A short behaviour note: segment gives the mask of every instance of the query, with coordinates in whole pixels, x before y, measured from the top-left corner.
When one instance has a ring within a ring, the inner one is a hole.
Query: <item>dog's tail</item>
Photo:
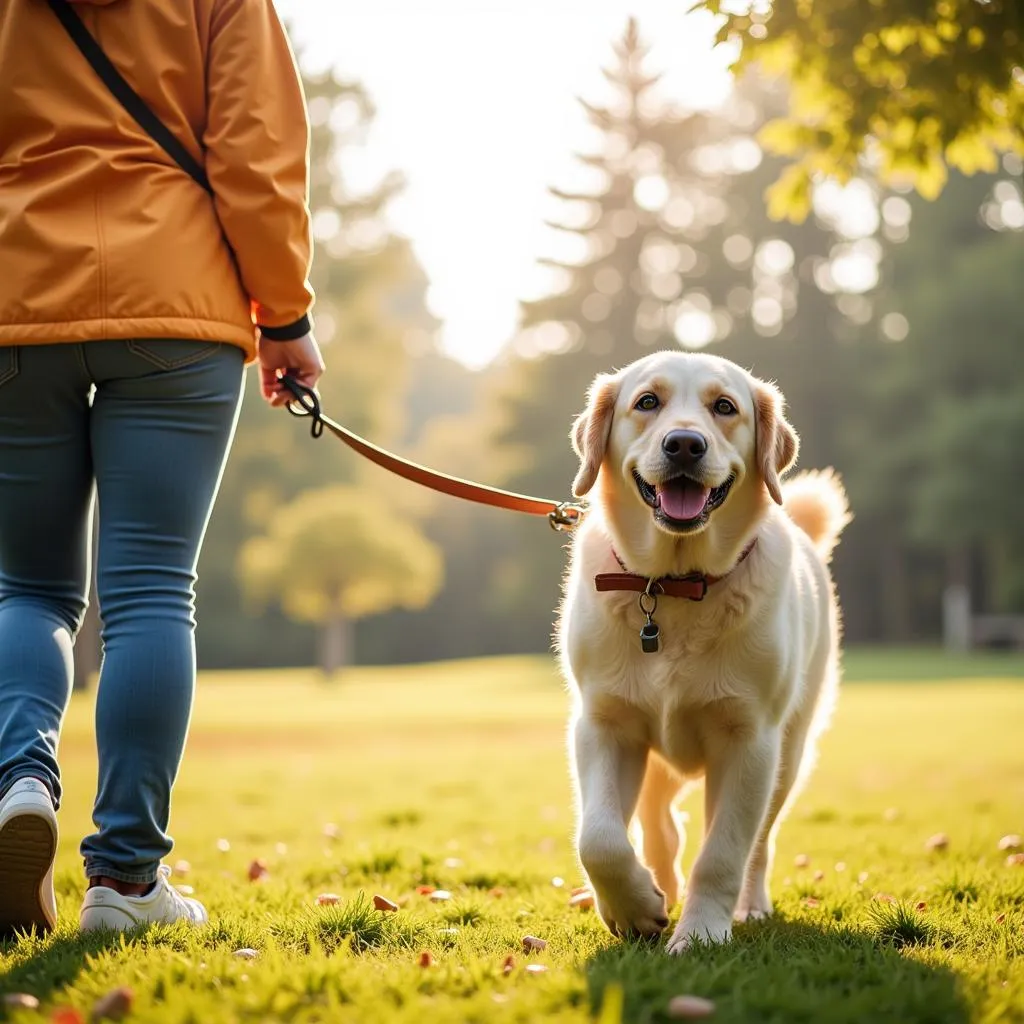
[[[790,517],[809,537],[823,559],[828,561],[843,529],[852,519],[846,493],[839,476],[831,468],[820,471],[816,470],[801,472],[783,484],[783,507]]]

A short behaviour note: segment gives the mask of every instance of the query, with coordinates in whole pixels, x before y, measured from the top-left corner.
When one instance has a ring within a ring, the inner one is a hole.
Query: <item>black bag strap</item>
[[[211,195],[212,189],[204,169],[150,108],[115,67],[67,0],[47,0],[48,4],[80,51],[109,90],[139,125],[174,161],[184,171]]]

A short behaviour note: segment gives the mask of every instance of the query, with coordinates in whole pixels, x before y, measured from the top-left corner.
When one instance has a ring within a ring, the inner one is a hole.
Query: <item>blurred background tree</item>
[[[794,158],[768,194],[773,215],[802,219],[810,210],[813,184],[826,175],[845,183],[861,173],[865,163],[882,184],[911,184],[923,197],[935,199],[947,181],[949,167],[966,174],[997,172],[1001,153],[1024,155],[1024,67],[1024,10],[1018,0],[891,0],[853,4],[847,0],[757,0],[738,4],[731,0],[703,0],[697,6],[724,18],[718,41],[739,43],[738,72],[755,65],[786,78],[791,87],[788,115],[766,125],[759,138],[773,152]]]
[[[720,107],[695,113],[664,100],[638,25],[630,21],[613,51],[602,101],[583,100],[591,143],[579,156],[582,184],[552,188],[547,289],[523,301],[520,329],[493,363],[476,372],[439,353],[425,302],[426,280],[407,242],[386,229],[386,203],[400,183],[388,177],[368,192],[348,186],[347,161],[364,147],[371,109],[359,86],[327,76],[310,77],[318,325],[330,371],[324,379],[324,405],[335,418],[404,454],[448,472],[554,498],[567,496],[576,465],[567,434],[592,376],[659,348],[709,349],[779,382],[802,440],[801,466],[835,465],[847,480],[856,517],[837,552],[835,565],[848,642],[932,642],[941,636],[943,592],[952,583],[969,586],[976,612],[1024,613],[1024,551],[1016,514],[1015,484],[1023,474],[1024,360],[1019,359],[1024,216],[1021,158],[1009,151],[969,178],[954,169],[939,199],[927,202],[906,178],[885,183],[869,151],[846,181],[816,175],[803,221],[773,221],[762,197],[792,160],[764,145],[763,127],[789,115],[789,83],[751,64]],[[313,443],[303,423],[264,407],[252,381],[201,568],[199,654],[204,665],[302,665],[316,658],[316,623],[326,605],[327,584],[285,610],[253,601],[262,591],[252,559],[284,571],[261,539],[288,534],[286,508],[320,510],[300,553],[303,565],[347,561],[368,579],[377,565],[387,592],[398,550],[408,571],[423,562],[427,596],[407,607],[399,598],[362,609],[346,646],[359,662],[413,661],[547,649],[564,561],[563,543],[536,520],[431,494],[367,465],[331,439]],[[350,498],[389,525],[405,523],[419,539],[367,558],[374,529],[343,519]],[[769,27],[760,13],[747,27],[748,43]],[[336,550],[338,532],[354,531],[355,549]],[[852,4],[837,31],[868,15]],[[343,485],[338,510],[318,491]]]
[[[396,608],[416,609],[428,604],[440,585],[443,569],[441,554],[406,517],[396,518],[390,510],[377,504],[368,488],[340,485],[301,493],[300,497],[274,511],[266,526],[266,533],[249,539],[240,552],[239,571],[250,602],[261,610],[274,602],[292,619],[321,626],[320,665],[328,677],[352,660],[352,622]]]

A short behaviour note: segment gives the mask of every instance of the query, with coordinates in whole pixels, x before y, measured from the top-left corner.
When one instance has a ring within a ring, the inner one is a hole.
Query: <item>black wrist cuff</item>
[[[307,314],[292,323],[276,327],[259,326],[261,337],[268,340],[282,342],[295,340],[311,332],[313,323]]]

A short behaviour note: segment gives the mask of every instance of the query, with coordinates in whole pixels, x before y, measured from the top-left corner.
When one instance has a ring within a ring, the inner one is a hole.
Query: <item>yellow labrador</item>
[[[778,822],[813,757],[813,746],[831,711],[838,674],[839,615],[827,561],[849,516],[844,490],[832,471],[802,474],[783,485],[779,478],[797,457],[798,437],[784,417],[780,391],[727,360],[702,353],[662,352],[641,359],[615,374],[598,376],[572,434],[581,463],[574,485],[576,495],[592,494],[590,512],[575,536],[558,634],[563,669],[576,694],[571,743],[579,800],[578,851],[603,919],[614,934],[656,935],[668,926],[667,907],[676,903],[682,883],[677,867],[682,837],[673,804],[686,780],[705,777],[705,840],[689,879],[683,914],[667,948],[677,954],[696,940],[718,942],[730,939],[732,922],[772,913],[767,883]],[[642,864],[627,833],[635,812],[642,831]]]

